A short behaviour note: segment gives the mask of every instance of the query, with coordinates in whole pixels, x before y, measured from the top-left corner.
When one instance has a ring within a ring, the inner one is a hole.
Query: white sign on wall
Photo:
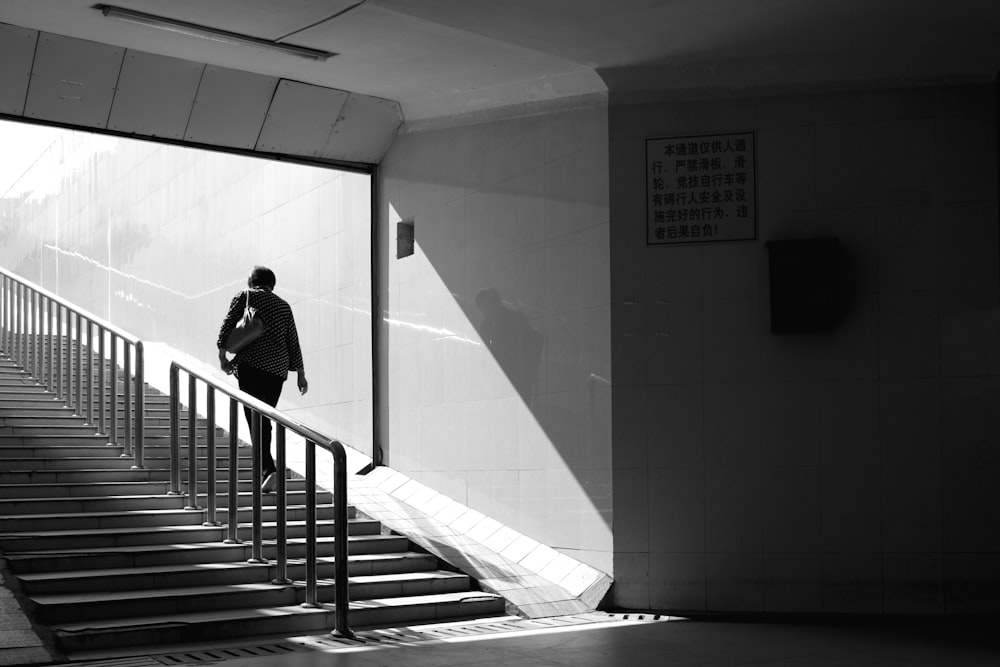
[[[661,245],[756,239],[756,189],[755,136],[753,132],[646,139],[647,245]]]

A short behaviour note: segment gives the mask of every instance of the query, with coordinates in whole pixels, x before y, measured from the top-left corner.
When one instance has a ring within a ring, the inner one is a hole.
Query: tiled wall
[[[490,517],[605,572],[611,571],[610,339],[607,174],[607,106],[603,98],[575,108],[404,133],[397,138],[381,166],[381,274],[386,277],[384,301],[386,464]],[[414,255],[396,259],[396,223],[413,221],[416,249]],[[491,318],[476,305],[476,295],[486,287],[498,291],[503,309]]]
[[[215,365],[217,332],[232,296],[243,288],[251,268],[258,263],[271,267],[277,275],[276,293],[293,304],[311,390],[300,398],[292,374],[278,407],[298,415],[306,423],[366,453],[371,451],[370,176],[76,132],[65,131],[1,200],[4,225],[0,261],[2,265],[148,341],[159,341]]]
[[[1000,611],[1000,324],[998,258],[996,101],[992,86],[912,89],[699,102],[614,103],[610,107],[612,300],[614,380],[615,602],[625,608],[714,611],[948,613]],[[756,131],[759,240],[669,247],[645,246],[645,138],[745,131]],[[771,334],[767,240],[836,235],[847,249],[849,312],[833,333]]]

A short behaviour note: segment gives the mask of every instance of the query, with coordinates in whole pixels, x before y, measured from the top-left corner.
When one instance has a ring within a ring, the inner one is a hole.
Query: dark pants
[[[238,376],[239,388],[249,394],[273,407],[277,405],[282,389],[284,381],[280,376],[255,368],[246,364],[241,364],[237,370]],[[260,432],[262,459],[262,477],[276,471],[276,466],[270,449],[272,429],[271,419],[262,416]],[[245,408],[245,415],[252,434],[253,427],[253,411],[249,408]]]

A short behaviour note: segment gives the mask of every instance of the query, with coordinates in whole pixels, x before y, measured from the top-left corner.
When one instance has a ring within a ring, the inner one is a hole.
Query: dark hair
[[[273,290],[276,283],[276,279],[274,273],[266,267],[262,266],[255,266],[247,281],[248,287],[265,287]]]
[[[490,308],[494,308],[501,305],[502,301],[500,293],[496,288],[490,287],[479,289],[475,297],[475,302],[478,307],[482,309]]]

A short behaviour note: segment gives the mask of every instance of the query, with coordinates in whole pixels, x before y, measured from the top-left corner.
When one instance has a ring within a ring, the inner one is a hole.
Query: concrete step
[[[66,459],[75,457],[101,460],[108,458],[120,457],[124,452],[124,446],[108,444],[106,436],[100,437],[94,437],[88,440],[79,442],[73,442],[67,439],[55,442],[48,440],[41,442],[41,438],[55,438],[60,436],[38,436],[38,439],[30,439],[26,442],[17,442],[13,444],[8,440],[3,440],[4,436],[0,436],[0,459],[37,459],[43,457]]]
[[[36,402],[32,405],[16,407],[9,406],[6,402],[0,404],[0,418],[16,417],[26,419],[45,421],[62,418],[83,420],[83,418],[74,414],[73,410],[67,407],[58,401],[52,400],[44,402]]]
[[[21,395],[30,395],[49,394],[48,390],[44,386],[33,381],[25,381],[16,384],[12,383],[5,385],[0,385],[0,401],[7,396],[14,397]]]
[[[37,382],[28,382],[16,384],[0,384],[0,404],[10,400],[15,400],[20,396],[37,397],[43,395],[56,398],[55,387],[50,389]],[[144,396],[144,406],[148,406],[158,409],[169,409],[170,404],[169,397],[158,393],[151,393],[147,392]],[[112,399],[115,398],[120,410],[124,404],[124,387],[118,387],[115,393],[111,387],[105,387],[105,405],[110,406]],[[58,398],[63,401],[71,394],[74,404],[76,397],[76,386],[74,382],[71,392],[65,383],[64,384]],[[99,404],[100,396],[97,386],[94,386],[92,402],[96,409]],[[81,404],[86,408],[88,397],[85,384],[81,392]],[[131,398],[133,402],[135,398],[133,390]]]
[[[275,584],[261,578],[271,570],[266,564],[254,567],[260,572],[253,580],[233,583],[219,583],[206,578],[192,586],[174,587],[150,587],[139,590],[59,593],[32,596],[28,599],[33,612],[44,625],[57,625],[86,621],[139,617],[155,614],[187,614],[246,608],[270,608],[300,605],[306,601],[306,589],[302,583]],[[349,585],[351,599],[356,601],[405,596],[412,597],[469,592],[470,581],[466,575],[439,570],[387,575],[362,575],[351,577]],[[335,582],[329,578],[318,581],[317,596],[320,602],[333,601]]]
[[[12,469],[0,472],[0,497],[12,497],[12,493],[5,492],[4,487],[8,485],[40,485],[51,486],[110,483],[169,482],[169,470],[165,468],[122,469],[96,468],[73,470],[39,470],[27,469]],[[219,457],[216,466],[217,493],[227,493],[229,477],[228,459]],[[249,480],[252,474],[251,464],[249,456],[241,456],[239,460],[238,476],[239,480]],[[199,492],[204,493],[208,473],[202,459],[197,472],[199,483]],[[188,474],[186,466],[181,468],[180,482],[186,488]],[[22,461],[33,462],[33,458]],[[2,459],[7,462],[13,459]]]
[[[81,549],[62,549],[36,550],[29,553],[8,552],[4,555],[11,573],[16,575],[45,572],[64,572],[105,568],[121,568],[166,565],[191,564],[209,565],[221,562],[247,561],[252,557],[249,527],[240,527],[240,539],[245,541],[235,544],[227,544],[220,540],[201,542],[176,541],[168,543],[160,542],[148,544],[106,546]],[[348,555],[402,552],[408,550],[408,540],[402,535],[374,535],[348,536]],[[319,537],[316,544],[318,557],[334,558],[334,538]],[[288,558],[304,558],[306,554],[305,539],[288,540],[287,549]],[[274,542],[264,542],[261,555],[269,559],[277,558],[277,550]]]
[[[0,538],[0,543],[6,554],[52,551],[73,547],[78,550],[163,544],[185,544],[209,542],[224,542],[228,532],[227,526],[208,526],[198,523],[186,525],[147,525],[79,530],[64,530],[12,532],[4,531]],[[370,520],[357,519],[349,521],[349,536],[378,534],[379,524]],[[286,534],[289,539],[304,538],[306,534],[305,521],[286,520]],[[317,525],[318,536],[334,539],[334,524],[332,520],[320,520]],[[277,535],[277,524],[272,522],[262,524],[262,539],[275,540]],[[249,526],[244,534],[249,538]]]
[[[95,455],[87,456],[66,455],[59,458],[51,458],[43,460],[33,458],[32,454],[54,452],[52,448],[44,449],[21,448],[0,456],[0,469],[8,472],[37,470],[52,471],[103,470],[128,470],[134,465],[134,457],[122,457],[123,447],[119,445],[113,445],[101,456]],[[169,473],[169,458],[166,454],[158,455],[146,451],[144,458],[144,469],[162,475]],[[228,454],[221,453],[216,456],[217,471],[223,471],[228,466]],[[241,453],[238,460],[240,468],[249,470],[251,466],[250,455]],[[181,469],[182,479],[186,479],[187,471],[186,451],[182,450]],[[205,457],[198,457],[199,476],[204,479]],[[85,451],[80,449],[67,450],[77,454]]]
[[[148,474],[143,478],[132,480],[106,480],[95,474],[90,480],[52,482],[44,483],[36,479],[26,483],[16,483],[4,481],[4,477],[14,473],[2,473],[0,477],[0,500],[10,500],[121,496],[130,496],[144,494],[162,495],[169,492],[169,477],[163,474],[160,479],[150,479]],[[229,493],[228,470],[223,464],[217,471],[215,490],[217,495],[224,495]],[[245,468],[237,481],[237,492],[249,495],[255,485],[250,479],[252,473],[249,468]],[[286,480],[286,489],[290,492],[301,492],[305,487],[305,480],[296,478]],[[208,486],[205,480],[206,472],[202,470],[196,486],[196,492],[203,496],[207,494]],[[186,494],[188,490],[186,470],[181,472],[181,491]]]
[[[187,498],[182,507],[160,509],[107,511],[82,514],[31,514],[16,516],[0,516],[0,542],[8,535],[38,531],[53,532],[57,531],[129,528],[148,526],[196,525],[204,523],[207,518],[207,500],[201,496],[197,501],[197,510],[187,509]],[[278,512],[275,495],[263,495],[261,511],[263,521],[275,521]],[[240,497],[237,507],[237,521],[242,524],[252,521],[252,499]],[[289,521],[297,521],[306,519],[304,505],[287,502],[285,519]],[[225,498],[217,498],[216,521],[228,521],[228,504]],[[317,519],[334,519],[333,506],[325,503],[317,506]],[[348,507],[348,517],[352,519],[358,515],[353,507]]]
[[[70,456],[59,458],[40,459],[20,456],[6,456],[0,455],[0,470],[12,471],[17,470],[32,470],[39,469],[49,471],[61,470],[61,471],[93,469],[99,464],[100,468],[126,470],[134,466],[134,459],[130,457],[123,457],[112,454],[104,458],[99,458],[84,456]],[[148,468],[159,467],[146,464]],[[165,470],[167,467],[159,466]]]
[[[61,420],[57,421],[26,423],[24,419],[12,418],[0,419],[0,436],[21,436],[32,437],[44,435],[56,435],[60,436],[73,435],[93,435],[96,431],[95,426],[87,424],[81,420]]]
[[[258,608],[173,614],[136,618],[122,618],[76,624],[57,625],[51,628],[56,639],[65,653],[119,647],[171,643],[183,643],[272,634],[300,634],[325,632],[335,627],[335,616],[332,605],[310,608],[295,604],[291,606],[268,608],[264,615]],[[424,621],[499,615],[503,613],[503,600],[497,596],[478,592],[460,592],[417,596],[370,599],[351,603],[349,614],[353,628],[380,625],[398,625]]]
[[[210,569],[197,564],[157,565],[58,572],[25,573],[19,576],[23,592],[29,596],[75,593],[95,593],[152,588],[169,588],[195,586],[206,581],[216,584],[261,583],[273,581],[278,574],[275,561],[264,564],[234,561],[216,563]],[[410,552],[392,552],[372,554],[357,554],[349,557],[348,574],[352,577],[418,572],[437,569],[437,559],[430,554]],[[331,557],[317,558],[317,577],[331,580],[334,576],[335,559]],[[292,558],[287,565],[287,576],[293,579],[305,579],[305,560]]]
[[[41,393],[33,394],[23,393],[0,399],[0,414],[16,414],[24,416],[33,416],[23,410],[28,409],[43,409],[53,406],[65,410],[70,414],[82,418],[86,416],[86,405],[80,410],[69,406],[65,400],[49,393]],[[118,422],[123,421],[124,411],[123,405],[119,404],[118,411]],[[110,425],[110,408],[106,406],[106,422]],[[99,411],[95,405],[94,414],[95,421],[99,419]],[[47,415],[42,414],[38,416],[43,418]],[[133,407],[133,418],[136,412]]]
[[[156,509],[170,509],[179,499],[186,505],[187,497],[186,492],[183,488],[184,495],[169,495],[166,483],[150,483],[157,489],[163,489],[162,494],[153,494],[72,496],[28,498],[0,498],[0,518],[31,514],[80,514],[97,512]],[[286,494],[287,504],[299,504],[304,502],[306,497],[305,484],[292,480]],[[239,493],[237,498],[240,506],[248,505],[252,500],[251,488],[248,484],[247,490]],[[316,495],[317,502],[323,504],[332,502],[332,493],[320,490]],[[263,494],[262,498],[270,502],[274,501],[276,494]],[[226,495],[217,493],[220,506],[226,502]],[[135,487],[128,487],[134,491]]]
[[[140,482],[169,481],[169,472],[165,470],[140,469],[117,469],[94,468],[90,469],[68,470],[21,469],[7,470],[0,469],[0,495],[4,485],[45,485],[82,484],[108,482]],[[228,479],[228,470],[224,468],[218,472],[219,479]]]

